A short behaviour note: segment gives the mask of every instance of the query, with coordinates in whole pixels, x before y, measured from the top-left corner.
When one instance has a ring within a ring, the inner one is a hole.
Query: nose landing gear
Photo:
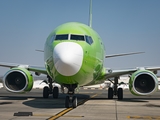
[[[71,106],[74,108],[78,107],[77,106],[77,97],[75,96],[66,96],[65,103],[65,107],[68,108]]]
[[[77,87],[77,84],[72,84],[74,85],[63,85],[68,88],[68,96],[66,96],[65,103],[65,107],[68,108],[72,106],[74,108],[78,107],[77,106],[77,97],[75,96],[74,95],[75,88]]]

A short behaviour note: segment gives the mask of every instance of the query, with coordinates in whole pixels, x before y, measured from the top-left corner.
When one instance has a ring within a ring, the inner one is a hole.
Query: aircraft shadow
[[[14,100],[21,100],[25,102],[22,102],[22,104],[30,107],[37,108],[47,109],[60,108],[65,108],[65,98],[67,94],[63,94],[61,93],[59,94],[59,98],[57,99],[52,98],[52,96],[48,96],[50,97],[48,99],[42,98],[41,94],[40,94],[36,92],[31,93],[27,94],[13,94],[11,95],[10,93],[6,92],[2,94],[0,94],[0,105],[9,104],[14,104]],[[78,102],[84,100],[84,99],[88,99],[90,97],[89,95],[79,94],[75,94],[76,97],[77,95]],[[2,100],[4,101],[1,101]],[[7,101],[8,100],[10,101]]]
[[[24,105],[29,106],[35,108],[41,108],[45,109],[45,108],[49,109],[50,107],[50,109],[57,108],[65,108],[65,100],[66,94],[60,94],[59,97],[60,98],[54,99],[50,96],[48,99],[41,98],[37,98],[25,101],[26,102],[23,102]],[[85,99],[89,98],[89,95],[77,94],[76,94],[78,101],[78,102]]]

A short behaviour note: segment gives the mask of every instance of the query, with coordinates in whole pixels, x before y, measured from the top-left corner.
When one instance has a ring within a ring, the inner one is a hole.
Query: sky
[[[123,69],[139,67],[148,66],[160,66],[160,0],[93,0],[93,23],[92,27],[101,37],[105,45],[107,55],[114,54],[122,53],[137,52],[141,51],[146,53],[142,54],[129,56],[110,58],[106,60],[104,65],[108,68],[119,69]],[[88,25],[89,11],[89,0],[0,0],[0,62],[16,63],[32,65],[37,66],[44,66],[44,62],[43,53],[34,51],[37,49],[44,49],[44,46],[46,39],[51,32],[53,30],[58,26],[64,23],[69,22],[80,22]],[[0,75],[3,75],[8,69],[0,67]]]

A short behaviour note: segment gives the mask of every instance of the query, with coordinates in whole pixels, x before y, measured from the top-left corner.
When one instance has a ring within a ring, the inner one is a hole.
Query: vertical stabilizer
[[[90,0],[90,4],[89,13],[89,26],[92,27],[92,0]]]

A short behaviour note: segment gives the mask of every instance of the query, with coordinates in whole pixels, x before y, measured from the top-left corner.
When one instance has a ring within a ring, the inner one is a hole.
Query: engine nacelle
[[[139,70],[134,73],[132,75],[129,81],[129,88],[132,94],[137,95],[148,95],[158,90],[158,80],[156,76],[153,72],[146,70]]]
[[[33,86],[33,77],[32,75],[27,69],[23,68],[14,68],[10,70],[4,75],[3,80],[3,84],[6,89],[11,92],[18,93],[22,93],[27,92],[31,90]]]

